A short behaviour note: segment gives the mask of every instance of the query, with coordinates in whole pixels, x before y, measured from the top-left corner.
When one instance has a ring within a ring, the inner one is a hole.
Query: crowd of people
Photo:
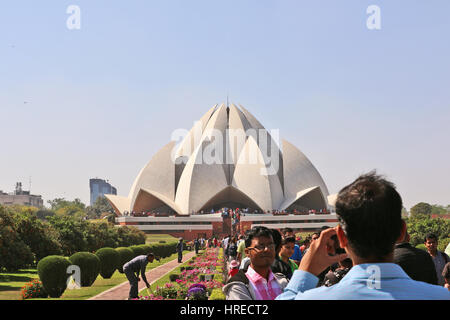
[[[228,300],[276,300],[316,299],[450,299],[450,259],[446,253],[437,250],[438,238],[433,234],[428,234],[423,240],[428,252],[410,246],[406,223],[401,219],[402,200],[392,183],[372,172],[361,176],[339,192],[335,209],[340,223],[334,228],[325,228],[304,240],[296,237],[292,229],[286,228],[279,231],[261,226],[255,227],[243,234],[225,237],[221,242],[226,254],[229,267],[227,284],[222,288]]]
[[[327,209],[321,209],[317,210],[313,209],[307,210],[308,209],[300,210],[295,209],[289,210],[269,210],[266,212],[256,209],[253,210],[249,208],[233,208],[235,209],[224,207],[216,211],[213,208],[209,211],[202,210],[198,212],[192,212],[191,215],[200,215],[210,213],[210,214],[219,213],[224,217],[230,217],[239,219],[241,215],[245,216],[247,214],[261,214],[284,215],[302,215],[331,214]],[[139,217],[148,217],[153,216],[160,217],[164,217],[177,214],[173,211],[169,212],[145,211],[140,212],[132,211],[124,211],[122,216]]]

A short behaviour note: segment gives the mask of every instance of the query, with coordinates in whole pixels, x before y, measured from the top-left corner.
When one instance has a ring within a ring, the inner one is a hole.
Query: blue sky
[[[97,177],[109,179],[122,195],[126,195],[139,171],[157,150],[169,141],[172,131],[178,128],[189,129],[213,104],[226,102],[227,92],[231,102],[242,104],[269,129],[280,129],[280,135],[295,145],[307,155],[322,175],[331,193],[336,193],[360,174],[375,169],[396,184],[407,208],[421,201],[445,205],[450,204],[450,57],[450,1],[422,1],[350,0],[346,1],[252,0],[76,1],[28,1],[16,0],[0,2],[0,132],[2,136],[0,160],[0,190],[12,191],[16,181],[22,181],[26,189],[31,175],[33,193],[42,194],[45,201],[56,197],[77,198],[89,203],[89,178]],[[381,8],[381,30],[370,30],[366,27],[367,7],[374,4]],[[68,5],[78,5],[81,10],[81,30],[69,30],[66,26]]]

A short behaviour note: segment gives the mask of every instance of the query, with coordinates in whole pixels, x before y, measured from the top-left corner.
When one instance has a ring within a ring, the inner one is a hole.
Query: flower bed
[[[215,248],[207,248],[203,254],[197,256],[189,261],[181,273],[178,274],[175,272],[168,276],[176,281],[170,283],[166,283],[161,287],[157,286],[155,292],[148,296],[140,297],[140,300],[206,300],[210,297],[213,290],[218,289],[220,290],[223,286],[223,266],[224,262],[223,253],[223,249]],[[171,276],[176,274],[178,276]]]
[[[21,289],[21,297],[23,300],[33,298],[47,298],[48,294],[47,293],[43,287],[42,282],[38,281],[40,280],[35,279],[30,282],[26,283]]]

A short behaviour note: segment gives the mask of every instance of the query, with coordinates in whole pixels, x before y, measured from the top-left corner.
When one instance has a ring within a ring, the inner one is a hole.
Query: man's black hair
[[[356,255],[362,258],[373,258],[383,260],[387,255],[393,251],[394,245],[401,232],[402,221],[401,216],[402,204],[402,200],[393,183],[386,180],[373,171],[359,177],[353,182],[342,189],[339,193],[336,202],[336,211],[340,223],[347,237],[350,246],[354,251]]]
[[[296,241],[295,237],[285,237],[287,238],[283,238],[281,244],[282,246],[289,243],[294,243],[295,245]]]
[[[272,231],[272,237],[275,245],[275,249],[278,253],[279,248],[280,249],[282,241],[282,236],[280,232],[276,229],[270,229],[271,233]]]
[[[433,233],[430,233],[426,235],[424,239],[424,242],[427,242],[427,239],[433,239],[437,241],[438,241],[438,237]]]
[[[151,257],[155,257],[156,256],[152,253],[148,253],[147,256],[147,258]]]
[[[261,237],[265,237],[270,238],[273,240],[273,238],[271,230],[267,228],[262,226],[257,226],[259,227],[253,227],[248,233],[245,240],[245,246],[246,248],[250,247],[252,242],[253,238]]]

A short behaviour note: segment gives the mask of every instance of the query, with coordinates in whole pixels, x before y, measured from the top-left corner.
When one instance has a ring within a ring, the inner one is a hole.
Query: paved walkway
[[[124,300],[128,299],[129,292],[130,288],[129,282],[125,280],[125,282],[117,286],[103,292],[87,300]],[[166,274],[178,267],[180,264],[176,257],[176,259],[155,268],[151,270],[146,273],[146,277],[149,283],[152,284],[158,280]],[[183,255],[182,263],[183,263],[195,256],[195,251],[193,251]],[[146,288],[145,283],[141,280],[139,283],[139,292]]]

